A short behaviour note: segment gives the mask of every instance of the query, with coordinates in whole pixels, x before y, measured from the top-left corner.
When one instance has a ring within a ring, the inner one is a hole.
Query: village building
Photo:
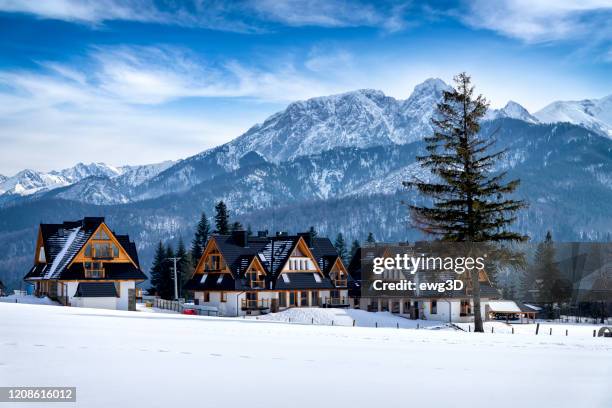
[[[471,322],[474,318],[471,280],[463,277],[464,284],[462,288],[447,290],[443,293],[430,289],[422,290],[418,288],[420,283],[438,283],[457,279],[457,275],[453,272],[444,272],[432,270],[426,271],[420,271],[413,275],[406,275],[403,271],[391,269],[385,270],[380,278],[386,282],[398,282],[408,279],[412,280],[417,284],[417,289],[410,292],[410,296],[364,296],[363,285],[369,284],[364,281],[362,268],[367,266],[376,257],[395,257],[394,247],[372,245],[361,248],[355,253],[349,265],[348,272],[354,278],[350,293],[352,307],[372,312],[387,311],[397,315],[412,319],[433,320],[445,322]],[[501,299],[501,294],[492,284],[485,270],[481,270],[479,277],[481,300],[481,315],[484,321],[489,318],[487,306],[489,301]],[[366,295],[371,292],[365,291]]]
[[[228,316],[254,315],[279,311],[293,307],[349,307],[348,290],[351,279],[344,264],[329,239],[315,237],[308,233],[293,235],[278,233],[274,236],[269,236],[264,232],[259,232],[257,236],[249,236],[246,231],[235,231],[229,235],[212,235],[207,244],[190,280],[185,284],[185,289],[192,293],[196,304],[217,308],[219,315]]]
[[[135,310],[135,294],[136,284],[148,279],[140,268],[136,247],[127,235],[116,235],[107,225],[102,217],[86,217],[81,220],[64,222],[60,224],[40,224],[34,254],[34,265],[23,279],[35,286],[35,296],[48,296],[64,305],[125,310]]]

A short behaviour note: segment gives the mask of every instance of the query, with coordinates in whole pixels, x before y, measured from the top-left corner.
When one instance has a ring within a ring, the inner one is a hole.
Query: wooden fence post
[[[355,319],[354,321],[353,319],[353,327],[355,327],[356,323]]]
[[[539,331],[539,327],[540,325],[538,322],[536,325],[536,333],[534,334],[538,335]]]
[[[514,334],[514,327],[512,327],[512,334]]]
[[[568,336],[568,329],[566,329],[566,336]]]
[[[549,333],[549,335],[552,335],[552,328],[551,326]]]

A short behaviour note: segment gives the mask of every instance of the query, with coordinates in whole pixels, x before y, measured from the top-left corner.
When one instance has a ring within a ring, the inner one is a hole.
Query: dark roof
[[[75,297],[118,297],[117,291],[114,282],[79,282],[75,295]]]
[[[227,277],[220,280],[218,271],[205,270],[206,278],[202,282],[203,274],[198,274],[192,277],[185,285],[185,289],[190,290],[253,290],[248,284],[245,275],[246,269],[256,256],[266,271],[265,286],[259,289],[322,289],[334,287],[328,277],[329,272],[338,257],[336,249],[328,238],[313,238],[305,234],[272,236],[274,237],[246,237],[242,231],[238,231],[230,235],[214,235],[213,237],[233,277]],[[300,238],[304,238],[306,244],[311,243],[310,249],[319,267],[324,275],[319,283],[314,277],[313,273],[292,273],[288,283],[280,276],[281,269],[285,264],[296,246]],[[353,280],[349,276],[349,281]]]
[[[334,287],[330,280],[321,278],[317,281],[315,277],[315,273],[311,273],[293,272],[295,273],[285,274],[287,281],[283,278],[278,279],[276,286],[276,289],[282,290],[295,289],[334,289]]]
[[[69,266],[76,255],[104,221],[104,217],[86,217],[81,220],[75,221],[67,221],[61,224],[40,224],[46,263],[35,264],[25,276],[24,280],[39,279],[85,279],[81,264]],[[138,268],[130,263],[103,263],[107,274],[106,279],[124,279],[145,280],[146,276],[139,268],[138,256],[135,244],[129,240],[129,235],[117,235],[113,233],[115,238],[136,264]]]

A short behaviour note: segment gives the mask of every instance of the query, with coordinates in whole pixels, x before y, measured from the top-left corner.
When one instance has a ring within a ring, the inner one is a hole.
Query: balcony
[[[346,287],[348,282],[347,279],[335,279],[333,282],[335,287]]]
[[[268,309],[270,308],[269,303],[269,299],[254,300],[248,299],[242,299],[241,305],[241,309],[244,310],[261,310]]]
[[[265,282],[262,278],[261,280],[250,280],[249,283],[251,288],[265,288]]]
[[[349,305],[349,301],[348,297],[327,297],[322,299],[322,306],[325,307],[348,307]]]

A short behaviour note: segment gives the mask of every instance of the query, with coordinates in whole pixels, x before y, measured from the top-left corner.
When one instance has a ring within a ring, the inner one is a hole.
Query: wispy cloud
[[[370,3],[359,1],[337,0],[254,0],[248,5],[255,10],[262,19],[275,21],[292,26],[308,26],[341,27],[361,26],[380,27],[390,31],[398,31],[405,27],[404,12],[410,2],[393,2],[385,1]]]
[[[333,93],[341,89],[322,64],[317,73],[288,58],[277,57],[266,66],[245,65],[236,60],[207,61],[187,49],[171,47],[94,47],[90,54],[77,61],[54,62],[40,61],[38,69],[16,69],[0,71],[0,138],[6,157],[3,161],[3,172],[18,171],[26,161],[47,169],[65,165],[72,160],[109,161],[113,164],[148,162],[187,156],[235,137],[259,120],[268,115],[270,111],[260,116],[239,111],[228,117],[216,118],[214,112],[173,109],[171,104],[200,99],[205,103],[217,99],[234,99],[281,106],[290,101]],[[168,139],[176,142],[169,148]],[[34,145],[37,149],[23,149]]]
[[[244,0],[228,2],[217,0],[191,0],[182,2],[143,0],[51,0],[39,1],[17,0],[0,0],[0,11],[8,12],[25,13],[44,19],[55,19],[78,23],[98,25],[108,21],[118,20],[180,25],[241,32],[258,32],[266,30],[267,23],[276,23],[291,26],[354,27],[361,26],[378,27],[387,31],[399,31],[406,26],[404,15],[409,2],[391,0],[371,3],[363,1],[333,0]]]
[[[567,0],[502,0],[498,1],[478,0],[465,1],[465,7],[452,13],[472,27],[492,30],[506,36],[522,40],[531,43],[537,43],[564,40],[583,40],[590,37],[592,41],[612,41],[612,27],[609,23],[612,19],[612,2],[608,0],[585,0],[581,1]]]

